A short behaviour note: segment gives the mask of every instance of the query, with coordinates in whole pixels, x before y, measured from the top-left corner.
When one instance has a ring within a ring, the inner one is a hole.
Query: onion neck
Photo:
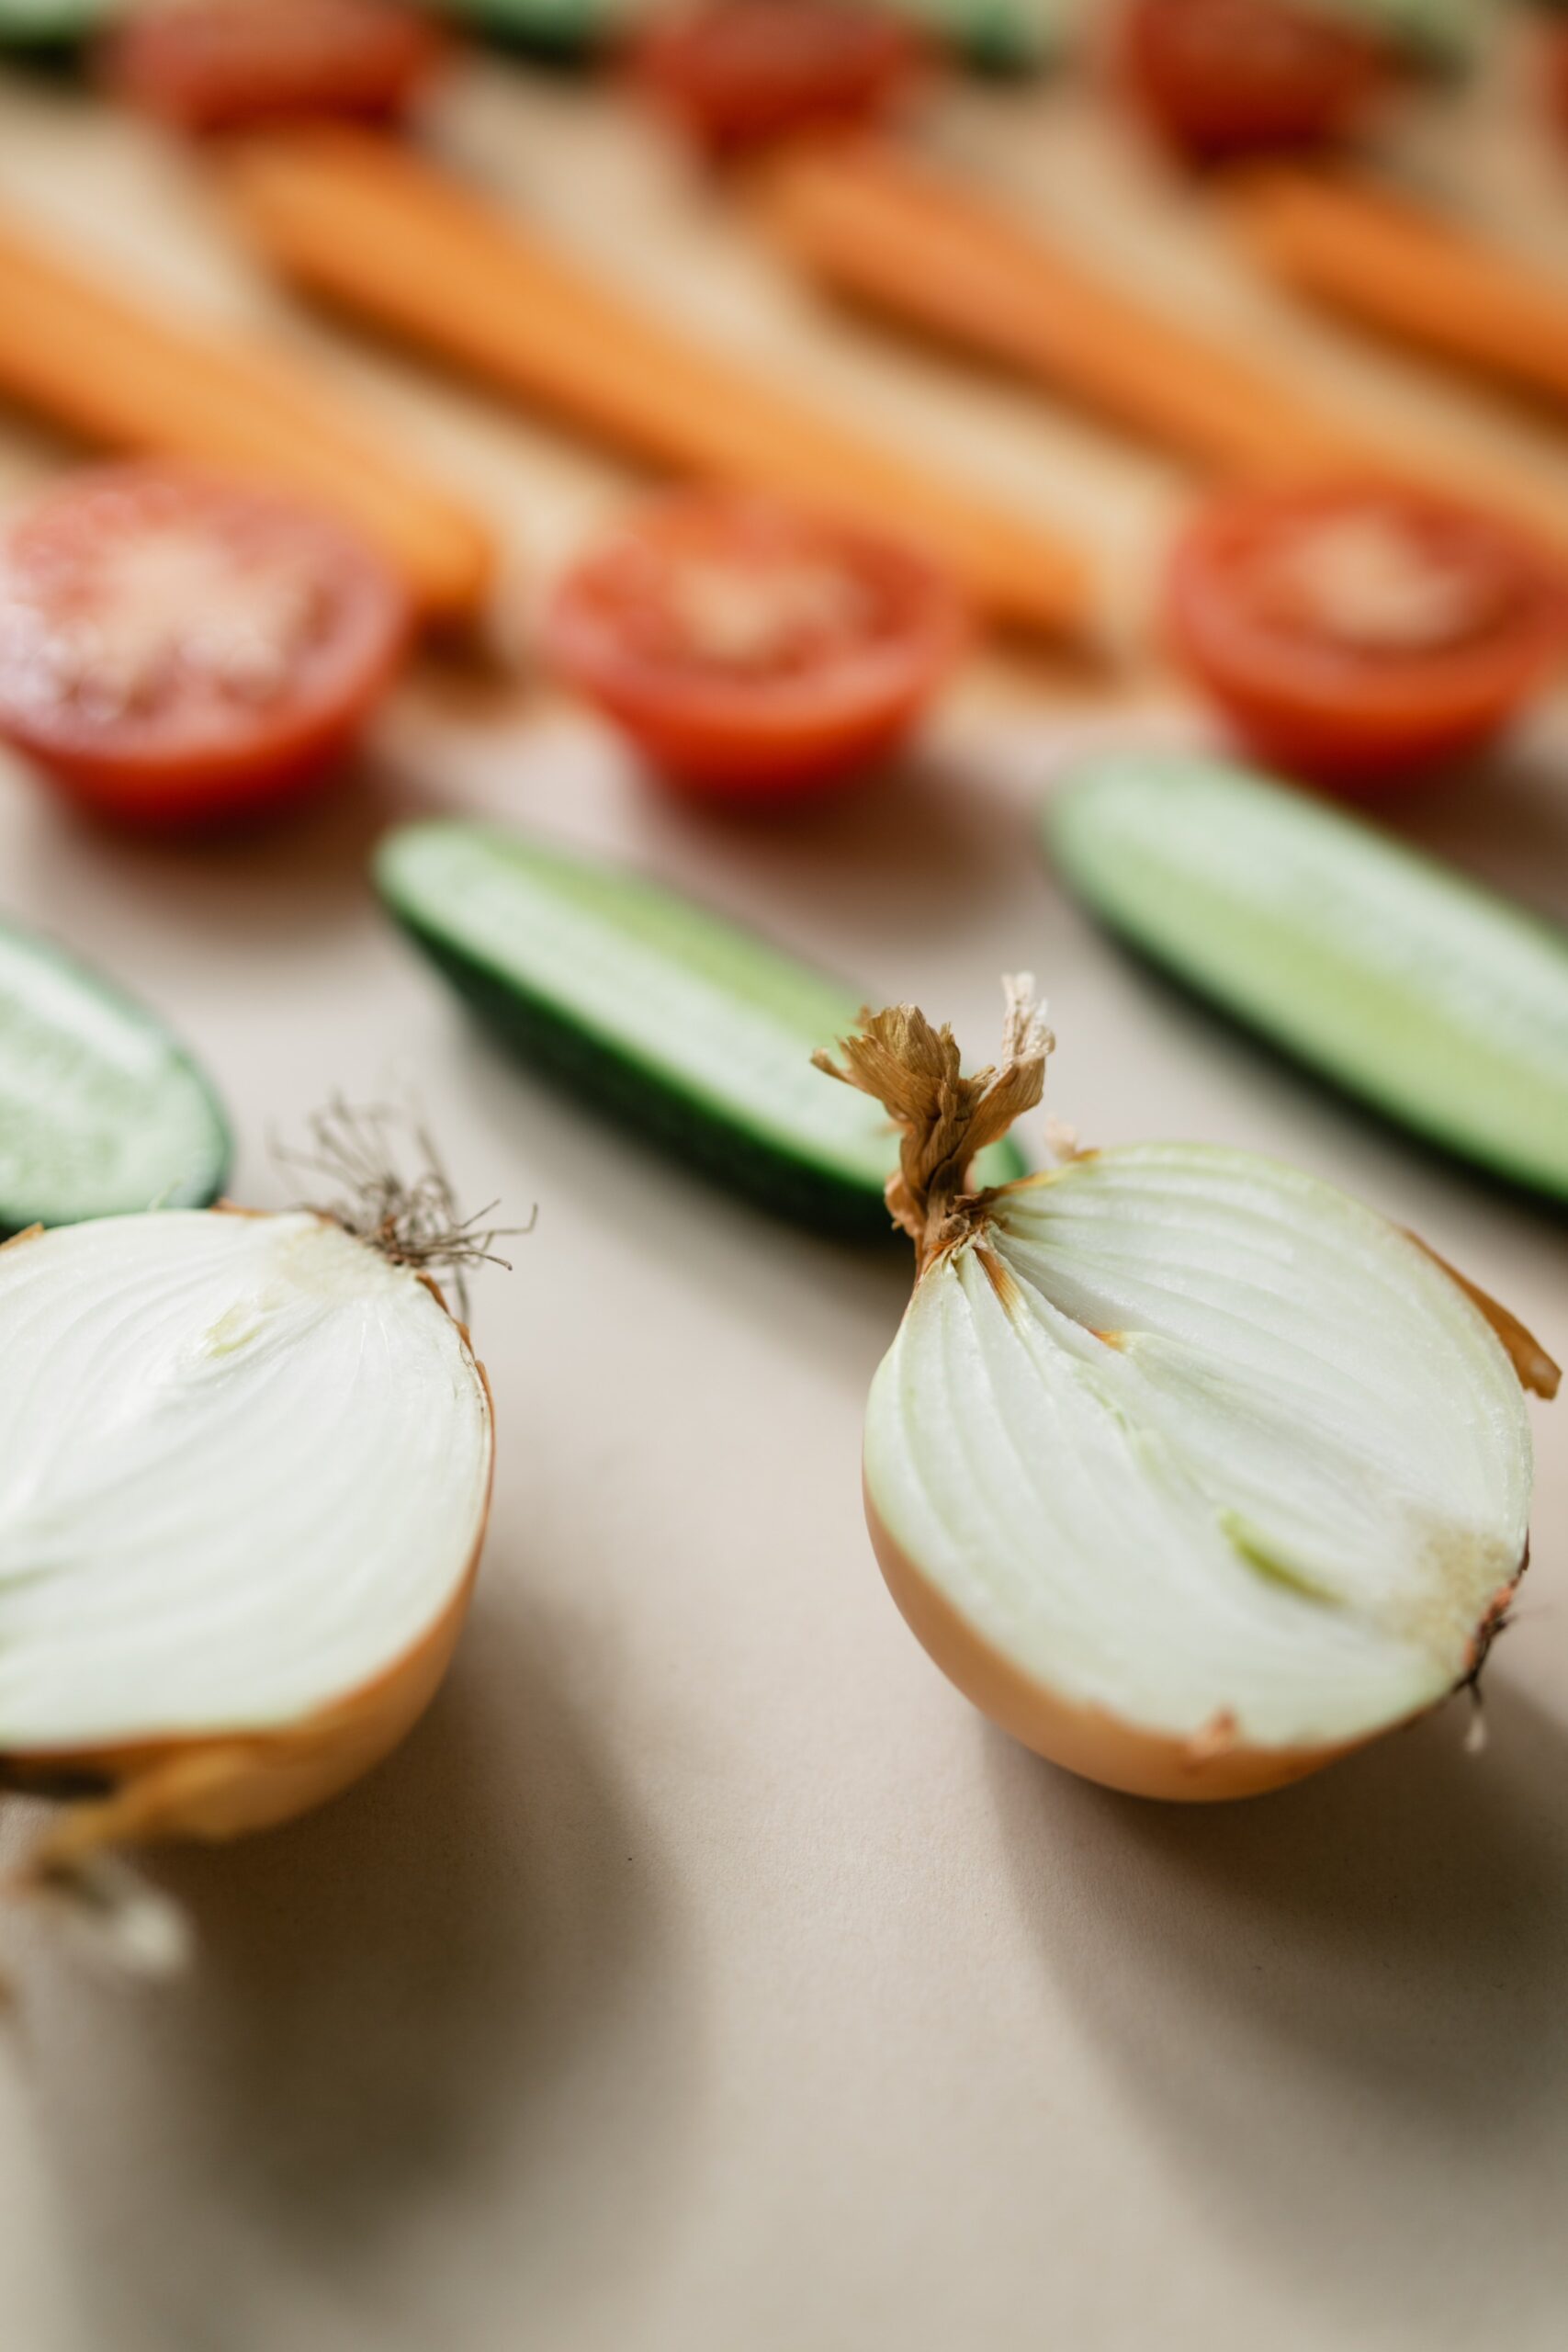
[[[984,1213],[984,1195],[970,1191],[969,1173],[978,1155],[1003,1137],[1020,1116],[1037,1106],[1043,1096],[1046,1061],[1055,1043],[1029,974],[1004,980],[1007,1006],[1001,1056],[997,1063],[966,1077],[950,1025],[936,1030],[919,1008],[906,1004],[862,1013],[860,1029],[840,1043],[841,1066],[824,1051],[812,1057],[818,1069],[881,1102],[901,1133],[899,1165],[886,1188],[893,1221],[915,1242],[919,1274],[974,1230]]]

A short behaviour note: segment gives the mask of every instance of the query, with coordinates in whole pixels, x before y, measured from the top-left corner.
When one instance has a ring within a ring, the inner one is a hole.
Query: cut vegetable
[[[53,943],[0,924],[0,1237],[36,1224],[52,1226],[164,1206],[202,1206],[215,1199],[222,1188],[230,1153],[229,1130],[215,1093],[193,1059],[155,1017]]]
[[[238,470],[317,499],[380,547],[405,581],[423,616],[443,621],[472,619],[488,597],[496,554],[488,528],[472,511],[427,477],[405,447],[385,446],[374,429],[287,361],[236,339],[193,333],[78,269],[13,223],[0,218],[0,395],[18,401],[95,447],[137,455],[173,457]]]
[[[576,59],[601,46],[638,16],[642,0],[436,0],[441,14],[496,41],[549,58]]]
[[[1568,941],[1556,930],[1377,831],[1317,802],[1210,760],[1118,755],[1079,769],[1044,812],[1048,848],[1062,876],[1117,933],[1231,1014],[1394,1120],[1513,1182],[1568,1200]]]
[[[0,1779],[48,1793],[87,1793],[51,1826],[28,1870],[35,1884],[87,1874],[100,1848],[169,1837],[224,1838],[290,1818],[358,1778],[406,1732],[439,1683],[464,1615],[487,1517],[492,1452],[490,1395],[466,1336],[388,1228],[377,1249],[323,1215],[178,1211],[99,1221],[16,1238],[0,1255],[0,1409],[7,1431],[0,1490]]]
[[[251,141],[230,169],[242,216],[269,259],[309,290],[417,342],[528,405],[544,408],[632,456],[686,477],[770,491],[912,540],[950,569],[982,612],[1020,628],[1091,636],[1099,623],[1092,576],[1077,551],[981,489],[802,398],[785,384],[706,347],[592,276],[567,254],[389,141],[340,129]]]
[[[107,22],[116,10],[118,0],[0,0],[0,51],[43,53],[73,50]]]
[[[1568,573],[1518,524],[1394,479],[1360,476],[1301,490],[1238,492],[1217,500],[1183,532],[1170,566],[1166,606],[1171,644],[1258,756],[1291,774],[1353,791],[1371,791],[1416,778],[1495,740],[1546,689],[1568,646]]]
[[[965,1193],[962,1160],[1038,1100],[1051,1041],[1023,984],[1016,984],[1001,1064],[964,1081],[953,1040],[907,1005],[871,1017],[828,1070],[885,1104],[905,1134],[897,1209],[919,1252],[915,1295],[868,1401],[864,1460],[867,1521],[891,1591],[917,1635],[960,1690],[1017,1737],[1067,1768],[1118,1789],[1165,1799],[1212,1799],[1255,1793],[1302,1777],[1429,1707],[1475,1674],[1526,1562],[1532,1452],[1519,1375],[1481,1305],[1415,1240],[1330,1186],[1247,1153],[1193,1145],[1145,1145],[1090,1154],[978,1202]],[[1555,1391],[1557,1368],[1531,1342],[1520,1354],[1543,1394]]]
[[[1249,356],[1142,301],[958,180],[886,141],[867,136],[790,151],[768,168],[758,187],[760,209],[789,254],[836,291],[1016,371],[1183,459],[1224,476],[1267,480],[1301,478],[1371,457],[1371,436]]]
[[[1124,34],[1125,62],[1131,85],[1154,122],[1178,147],[1199,158],[1217,158],[1273,149],[1311,146],[1339,139],[1351,130],[1382,81],[1384,60],[1380,45],[1346,17],[1330,14],[1309,0],[1128,0]]]
[[[68,792],[98,812],[130,823],[205,823],[268,813],[316,788],[339,766],[396,671],[407,642],[409,612],[399,581],[372,548],[308,503],[186,468],[145,465],[95,469],[62,481],[16,520],[0,542],[0,732]]]
[[[1346,170],[1325,172],[1280,163],[1248,172],[1226,199],[1251,251],[1272,273],[1314,300],[1344,311],[1362,323],[1534,396],[1568,403],[1568,299],[1561,281],[1391,187]]]
[[[196,134],[221,132],[271,122],[338,118],[382,121],[401,116],[429,85],[446,47],[431,18],[402,0],[180,0],[180,5],[137,11],[117,25],[100,51],[104,74],[111,93],[173,128]]]
[[[837,293],[1077,401],[1098,418],[1224,481],[1308,484],[1359,473],[1424,484],[1448,497],[1459,487],[1533,529],[1565,535],[1531,477],[1371,427],[1255,356],[1149,302],[998,201],[892,141],[868,134],[786,152],[754,176],[755,211],[788,256]]]
[[[897,17],[861,0],[693,0],[652,17],[637,44],[637,75],[651,97],[693,140],[714,155],[731,155],[789,138],[836,130],[884,113],[904,94],[924,60],[923,44]]]
[[[902,15],[947,44],[977,73],[1008,75],[1034,72],[1055,61],[1069,44],[1080,14],[1080,0],[884,0]]]
[[[881,536],[832,525],[780,502],[727,492],[691,492],[662,500],[578,561],[560,582],[550,609],[546,639],[560,673],[624,728],[660,772],[706,797],[776,805],[866,774],[907,736],[945,679],[964,640],[965,615],[948,580],[913,550]]]
[[[773,1210],[834,1232],[868,1237],[888,1230],[884,1189],[897,1155],[885,1121],[871,1105],[818,1086],[808,1057],[853,1018],[854,994],[702,908],[636,876],[493,828],[438,821],[399,830],[383,843],[377,861],[378,886],[392,913],[476,1009],[531,1059],[657,1141]],[[1009,1144],[979,1170],[982,1182],[1006,1182],[1025,1164]]]

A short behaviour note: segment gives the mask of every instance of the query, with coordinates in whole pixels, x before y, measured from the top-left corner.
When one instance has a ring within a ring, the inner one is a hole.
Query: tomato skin
[[[664,778],[709,798],[742,804],[782,803],[840,786],[886,757],[917,723],[963,650],[968,625],[955,589],[925,558],[875,536],[814,518],[771,501],[727,492],[689,492],[655,503],[615,537],[587,553],[561,580],[546,620],[546,652],[560,677],[619,724]],[[696,570],[705,595],[744,615],[761,583],[805,573],[849,608],[811,628],[794,652],[764,652],[737,663],[695,643],[680,610],[680,589]]]
[[[1568,649],[1568,579],[1554,560],[1511,523],[1412,487],[1362,482],[1302,491],[1243,492],[1215,501],[1185,532],[1170,560],[1166,600],[1168,633],[1174,655],[1207,690],[1246,742],[1266,761],[1307,781],[1358,794],[1416,781],[1497,737],[1544,685]],[[1324,542],[1325,531],[1369,526],[1404,539],[1418,582],[1423,562],[1477,599],[1475,625],[1440,641],[1413,644],[1360,642],[1310,614],[1270,609],[1262,583]]]
[[[696,0],[696,4],[650,25],[633,52],[637,74],[651,96],[713,155],[730,155],[799,133],[852,125],[877,116],[906,88],[928,55],[927,46],[909,25],[853,0]]]
[[[81,806],[131,826],[205,828],[276,813],[321,786],[340,764],[398,670],[412,633],[407,594],[382,559],[333,519],[289,498],[183,467],[151,463],[92,468],[69,477],[24,513],[0,540],[0,736]],[[110,567],[151,545],[195,554],[211,585],[199,609],[155,613],[151,625],[105,588]],[[249,576],[293,597],[288,643],[272,647],[238,605],[232,620],[218,608],[226,579],[243,599]],[[244,656],[265,665],[243,685],[206,673],[182,649],[179,628],[233,629]],[[102,650],[118,614],[134,630],[129,672]]]
[[[1385,77],[1387,62],[1380,46],[1352,27],[1333,22],[1292,0],[1131,0],[1124,23],[1123,51],[1128,79],[1145,111],[1177,146],[1199,160],[1318,145],[1348,131]]]
[[[383,121],[401,115],[423,88],[446,49],[434,20],[398,0],[188,0],[188,5],[134,12],[105,37],[98,51],[102,78],[114,95],[179,130],[202,136],[285,121],[333,118]]]

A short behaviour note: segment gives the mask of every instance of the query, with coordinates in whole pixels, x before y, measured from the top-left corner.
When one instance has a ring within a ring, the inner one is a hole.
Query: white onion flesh
[[[178,1735],[282,1727],[358,1689],[400,1659],[440,1618],[466,1580],[484,1526],[492,1429],[483,1377],[459,1329],[419,1278],[316,1216],[169,1212],[100,1220],[21,1239],[0,1256],[0,1750],[39,1752]]]
[[[1410,1238],[1332,1188],[1282,1166],[1224,1148],[1155,1145],[1101,1152],[999,1198],[983,1229],[927,1269],[871,1393],[866,1443],[867,1496],[895,1545],[981,1642],[1051,1693],[1158,1736],[1195,1740],[1220,1721],[1246,1744],[1278,1748],[1350,1743],[1428,1705],[1465,1675],[1479,1626],[1526,1556],[1531,1442],[1516,1371],[1482,1314]]]

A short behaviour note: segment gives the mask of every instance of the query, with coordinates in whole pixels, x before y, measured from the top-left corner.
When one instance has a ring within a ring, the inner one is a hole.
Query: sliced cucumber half
[[[947,44],[978,73],[1009,75],[1035,71],[1055,61],[1071,41],[1082,0],[892,0],[897,11]]]
[[[492,40],[543,56],[565,60],[582,56],[626,28],[637,14],[638,0],[436,0],[441,12]]]
[[[120,13],[119,0],[0,0],[0,51],[44,53],[67,51],[82,42]]]
[[[231,1145],[218,1097],[191,1057],[157,1018],[53,943],[7,925],[0,925],[0,1234],[163,1206],[203,1206],[220,1194]]]
[[[379,846],[376,881],[389,911],[475,1008],[532,1061],[654,1139],[773,1209],[833,1233],[869,1236],[891,1230],[882,1190],[897,1161],[897,1143],[879,1107],[813,1069],[809,1057],[854,1027],[860,1001],[854,990],[804,966],[719,916],[639,876],[484,824],[438,820],[400,829]],[[1001,1183],[1025,1171],[1022,1157],[1009,1144],[985,1156],[978,1181]]]
[[[1046,846],[1064,880],[1115,933],[1201,994],[1337,1084],[1426,1137],[1516,1182],[1568,1200],[1568,935],[1361,821],[1245,771],[1197,757],[1103,756],[1076,772],[1044,811]]]

